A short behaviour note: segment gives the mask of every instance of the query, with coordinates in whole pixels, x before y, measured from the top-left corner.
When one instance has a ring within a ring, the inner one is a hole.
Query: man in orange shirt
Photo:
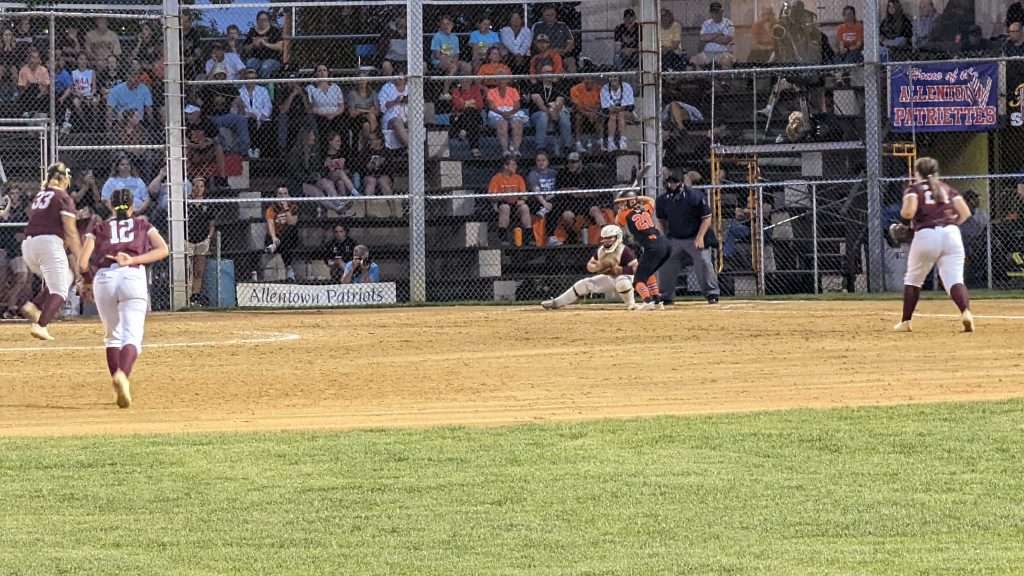
[[[488,125],[495,130],[500,145],[504,153],[509,156],[520,156],[520,146],[522,141],[524,125],[529,122],[529,117],[522,107],[521,97],[519,91],[510,85],[508,79],[500,79],[497,87],[487,90],[488,118]],[[509,142],[509,134],[511,130],[511,146]]]
[[[551,65],[553,69],[553,73],[560,74],[564,72],[563,61],[562,57],[556,50],[552,48],[548,36],[544,34],[540,34],[535,39],[535,54],[530,61],[530,74],[535,76],[544,65]]]
[[[512,210],[515,209],[523,231],[524,241],[528,244],[533,235],[528,233],[532,228],[532,218],[530,210],[525,198],[520,196],[500,196],[492,203],[498,215],[498,238],[503,247],[509,244],[508,230],[510,223]],[[518,166],[515,157],[509,157],[504,160],[502,170],[493,176],[488,187],[488,194],[496,194],[523,193],[527,191],[526,183],[522,176],[517,173]]]
[[[843,23],[838,26],[836,33],[838,54],[837,52],[837,60],[844,63],[854,63],[863,61],[864,31],[863,23],[857,20],[855,8],[847,5],[843,10]]]
[[[590,77],[586,77],[584,81],[572,87],[570,91],[570,99],[573,105],[573,112],[575,123],[576,150],[581,153],[600,145],[603,139],[603,121],[600,98],[601,86]],[[586,145],[584,145],[583,138],[584,133],[589,133]],[[596,142],[592,137],[596,136]]]
[[[49,109],[49,97],[50,75],[46,67],[42,65],[41,57],[38,49],[32,48],[29,52],[27,62],[19,71],[17,84],[20,92],[18,100],[19,108],[23,113],[44,112]]]

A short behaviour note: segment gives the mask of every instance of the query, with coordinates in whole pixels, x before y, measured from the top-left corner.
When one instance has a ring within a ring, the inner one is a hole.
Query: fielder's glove
[[[914,236],[914,230],[909,226],[899,222],[891,224],[888,230],[888,238],[890,246],[895,248],[902,244],[911,242]]]

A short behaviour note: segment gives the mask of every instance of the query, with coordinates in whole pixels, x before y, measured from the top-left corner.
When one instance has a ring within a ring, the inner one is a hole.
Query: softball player
[[[641,246],[640,262],[634,277],[634,289],[644,302],[638,309],[643,310],[664,309],[657,281],[657,272],[670,256],[671,250],[669,243],[661,231],[654,212],[654,200],[645,196],[638,196],[634,190],[625,190],[614,201],[619,210],[616,221],[620,226],[627,226],[635,241]]]
[[[616,297],[622,299],[630,310],[636,308],[632,283],[633,274],[637,267],[637,260],[632,250],[623,244],[623,233],[618,225],[606,225],[601,230],[601,244],[588,262],[587,269],[593,276],[579,280],[571,287],[556,298],[543,301],[541,304],[544,309],[555,309],[570,305],[591,294],[604,294],[607,298]]]
[[[69,264],[65,246],[70,249],[77,262],[81,252],[81,245],[76,226],[77,219],[74,201],[67,192],[71,179],[71,172],[63,163],[58,162],[47,168],[46,181],[31,203],[28,224],[25,230],[25,239],[22,243],[22,257],[29,269],[43,280],[42,288],[33,300],[22,307],[22,314],[32,322],[31,333],[34,338],[48,341],[55,339],[49,334],[47,326],[57,315],[62,308],[75,278]]]
[[[904,284],[903,313],[901,322],[894,327],[897,332],[911,332],[911,319],[919,298],[921,287],[929,272],[936,266],[945,288],[961,312],[961,321],[966,332],[974,332],[974,320],[969,308],[969,294],[964,282],[965,252],[959,226],[971,216],[970,209],[959,192],[938,178],[939,166],[936,160],[929,157],[921,157],[915,164],[915,176],[917,181],[905,190],[900,214],[904,219],[912,221],[914,236],[910,248]]]
[[[133,194],[129,189],[118,189],[112,194],[113,218],[95,223],[85,238],[85,245],[77,265],[87,279],[93,263],[96,270],[91,287],[87,284],[86,293],[91,288],[105,332],[106,359],[117,397],[117,406],[127,408],[131,402],[129,376],[142,347],[144,327],[148,306],[147,279],[145,265],[162,260],[168,256],[167,244],[156,229],[145,218],[132,216]]]

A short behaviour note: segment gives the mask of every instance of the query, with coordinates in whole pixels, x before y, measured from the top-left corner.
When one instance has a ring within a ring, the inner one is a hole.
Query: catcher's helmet
[[[601,228],[600,234],[601,242],[606,251],[612,252],[618,249],[618,247],[623,243],[623,234],[621,229],[619,226],[612,224],[608,224]],[[611,241],[607,243],[606,241]]]

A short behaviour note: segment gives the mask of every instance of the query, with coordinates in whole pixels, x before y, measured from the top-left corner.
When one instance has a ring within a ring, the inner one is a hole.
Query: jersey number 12
[[[113,220],[109,222],[110,228],[110,244],[123,244],[131,242],[134,238],[134,220],[130,219],[124,220]]]

